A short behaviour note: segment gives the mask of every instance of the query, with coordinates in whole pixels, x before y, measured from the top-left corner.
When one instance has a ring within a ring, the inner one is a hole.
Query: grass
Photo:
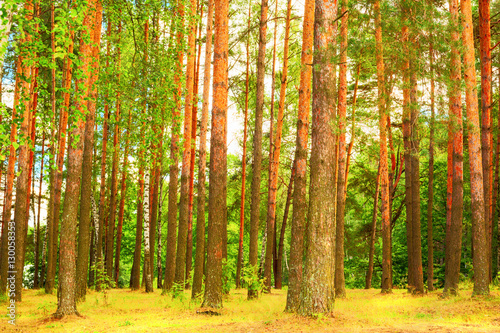
[[[428,293],[424,296],[411,296],[404,290],[396,290],[391,295],[382,295],[379,290],[348,290],[346,299],[336,301],[334,313],[330,316],[319,316],[315,319],[302,317],[283,312],[286,300],[286,290],[273,290],[270,295],[263,295],[258,300],[246,301],[246,290],[232,290],[230,295],[226,298],[221,316],[211,316],[196,314],[200,303],[190,302],[190,293],[185,292],[184,297],[173,299],[169,296],[161,296],[161,291],[157,290],[152,294],[124,289],[109,290],[106,301],[103,294],[89,291],[86,302],[77,305],[82,317],[70,317],[55,321],[49,316],[56,311],[57,297],[32,290],[25,290],[23,294],[23,302],[17,304],[17,326],[13,327],[7,323],[7,311],[5,302],[0,305],[5,308],[0,321],[0,332],[14,331],[19,332],[260,332],[266,331],[279,332],[500,332],[500,294],[498,290],[493,290],[490,297],[471,298],[471,290],[462,290],[459,297],[444,299],[439,298],[439,292]]]

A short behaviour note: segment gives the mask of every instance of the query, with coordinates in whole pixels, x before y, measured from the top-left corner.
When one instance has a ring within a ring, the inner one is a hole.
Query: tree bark
[[[430,88],[431,114],[430,125],[429,148],[429,160],[428,183],[428,195],[427,218],[427,243],[428,251],[427,282],[427,289],[430,291],[434,291],[434,251],[433,228],[433,217],[432,215],[434,207],[434,149],[435,115],[435,90],[434,67],[434,53],[432,35],[431,33],[431,38],[429,46],[430,66]]]
[[[258,235],[260,211],[260,205],[262,150],[262,127],[263,117],[264,95],[265,62],[266,44],[267,21],[268,7],[268,0],[261,0],[261,6],[259,36],[259,44],[257,65],[256,101],[254,134],[253,143],[253,157],[252,174],[251,197],[250,235],[249,254],[249,266],[255,276],[257,274],[258,266]],[[258,297],[258,291],[255,285],[248,285],[248,299],[254,299]]]
[[[127,185],[126,178],[127,180],[128,165],[128,161],[130,141],[131,120],[133,112],[129,111],[128,123],[127,128],[125,147],[125,152],[124,152],[122,168],[121,190],[121,194],[119,210],[118,221],[117,237],[116,244],[115,265],[114,267],[115,271],[114,275],[115,281],[118,285],[118,283],[120,272],[120,257],[121,251],[122,233],[123,227],[124,213]],[[160,274],[158,280],[161,280],[161,276]]]
[[[9,224],[12,223],[11,218],[12,206],[13,186],[15,178],[16,150],[15,146],[17,139],[17,111],[19,103],[19,97],[21,86],[21,81],[22,67],[21,60],[23,59],[18,57],[16,64],[18,72],[16,76],[15,82],[14,103],[12,111],[12,123],[10,137],[9,159],[7,167],[6,179],[5,198],[3,217],[4,222],[2,226],[0,266],[0,292],[3,296],[6,290],[9,267],[8,262],[8,236]]]
[[[383,249],[382,278],[382,293],[392,293],[392,269],[391,246],[391,227],[389,203],[389,189],[388,168],[387,163],[388,159],[387,148],[387,111],[385,108],[385,91],[384,68],[383,52],[382,33],[380,6],[380,0],[375,0],[374,4],[375,18],[375,31],[376,49],[377,71],[378,93],[379,126],[380,130],[380,168],[381,204]]]
[[[325,0],[316,0],[314,28],[313,90],[312,116],[312,146],[310,163],[311,167],[308,222],[304,272],[301,290],[301,300],[298,312],[303,315],[311,315],[321,313],[329,313],[333,311],[335,296],[334,280],[335,272],[335,237],[336,219],[335,212],[336,194],[335,171],[337,162],[336,158],[335,135],[337,128],[335,117],[335,89],[334,78],[335,66],[333,59],[336,34],[336,26],[334,22],[337,16],[337,1]]]
[[[314,23],[315,5],[315,0],[306,0],[305,4],[302,37],[301,63],[299,97],[295,159],[296,163],[296,174],[294,182],[293,203],[293,207],[291,228],[290,263],[289,279],[287,297],[287,301],[285,310],[289,312],[296,312],[300,304],[300,292],[302,280],[303,253],[304,243],[304,234],[306,223],[306,206],[307,164],[309,117],[311,89],[312,66],[307,66],[313,62]]]
[[[101,1],[96,1],[96,9],[95,14],[92,14],[95,18],[92,23],[91,38],[93,39],[92,54],[92,69],[88,86],[91,95],[88,104],[88,112],[86,116],[83,157],[80,212],[77,265],[76,298],[77,301],[85,301],[87,283],[91,230],[91,198],[93,194],[92,178],[93,160],[94,141],[95,119],[97,96],[97,87],[96,82],[99,75],[99,56],[101,36],[102,14],[102,5]]]
[[[338,106],[339,134],[338,148],[339,152],[338,157],[337,198],[336,225],[335,284],[335,294],[336,298],[346,298],[344,267],[344,246],[345,210],[346,188],[345,184],[346,180],[346,124],[347,102],[347,57],[348,35],[348,12],[347,10],[348,0],[342,0],[341,15],[342,15],[341,28],[341,34],[339,74]]]
[[[212,53],[213,20],[214,12],[214,0],[209,0],[208,5],[206,41],[203,92],[203,99],[202,112],[200,126],[200,141],[199,145],[198,186],[197,190],[198,194],[197,207],[197,225],[196,238],[197,244],[195,256],[195,265],[192,290],[192,298],[196,297],[201,293],[205,263],[205,190],[206,168],[206,142],[208,119],[208,115],[210,88],[210,81],[211,77],[210,72]]]
[[[227,224],[227,209],[226,205],[227,195],[227,125],[228,71],[228,20],[229,4],[228,0],[215,1],[215,23],[213,93],[212,126],[210,153],[209,196],[209,204],[207,260],[207,268],[205,292],[203,306],[210,308],[222,308],[222,268],[224,232]]]
[[[236,274],[236,289],[241,288],[241,270],[243,263],[243,235],[244,231],[245,207],[246,179],[246,165],[247,153],[246,149],[248,130],[248,113],[249,91],[249,69],[250,59],[249,48],[250,40],[248,34],[246,42],[246,66],[245,89],[245,98],[244,121],[243,151],[242,158],[242,180],[240,202],[240,218],[239,241]],[[250,30],[251,6],[251,2],[249,2],[247,29]]]
[[[479,24],[480,46],[481,80],[481,114],[482,118],[481,131],[481,142],[484,196],[485,206],[485,218],[486,226],[488,266],[489,282],[491,282],[492,276],[492,239],[493,231],[492,200],[493,182],[492,139],[491,96],[492,76],[491,53],[490,11],[490,0],[479,0]]]
[[[376,183],[376,187],[374,199],[374,206],[373,211],[371,231],[369,253],[369,259],[368,268],[365,281],[365,289],[370,289],[372,285],[372,281],[374,261],[375,246],[376,236],[376,227],[378,207],[378,203],[380,192],[380,175],[381,177],[380,168],[380,162],[377,173]]]
[[[183,24],[184,10],[183,1],[179,1],[177,5],[177,9],[174,15],[178,16],[177,21],[179,25],[176,29],[177,38],[177,58],[176,71],[174,75],[174,83],[177,88],[174,98],[176,105],[173,111],[173,117],[171,147],[171,156],[172,162],[170,168],[168,210],[167,242],[166,251],[165,282],[163,286],[165,291],[170,291],[173,286],[176,267],[176,247],[177,225],[178,176],[179,170],[178,163],[180,123],[180,118],[182,98],[182,81],[180,77],[182,75],[183,59],[183,47],[181,47],[184,38],[183,29]]]
[[[144,252],[145,270],[144,274],[145,278],[145,290],[147,294],[153,292],[152,271],[151,259],[150,252],[150,215],[149,203],[150,203],[149,197],[150,193],[150,176],[147,172],[145,176],[144,193],[143,205],[144,229]]]
[[[459,17],[458,0],[449,0],[449,8],[451,16],[452,32],[450,77],[451,79],[449,90],[450,100],[450,111],[448,159],[448,188],[447,193],[448,197],[449,213],[447,217],[445,245],[445,280],[443,293],[446,295],[458,295],[462,241],[463,197],[463,140],[462,107],[460,87],[461,75],[461,64],[459,46],[460,41],[459,26]]]
[[[277,256],[275,268],[276,268],[275,277],[275,289],[282,289],[282,271],[283,261],[284,245],[284,241],[289,212],[290,205],[293,192],[293,187],[296,170],[296,164],[294,160],[293,164],[290,179],[288,186],[287,195],[284,213],[283,217],[283,221],[281,227],[280,235],[277,252]]]
[[[35,239],[34,243],[35,253],[34,266],[35,270],[34,275],[34,284],[33,289],[39,289],[40,283],[39,271],[40,245],[40,229],[41,203],[42,193],[43,177],[44,165],[45,143],[45,132],[43,132],[42,141],[41,165],[40,168],[39,189],[38,198],[38,205],[36,226],[35,233]],[[6,221],[1,221],[4,223]]]
[[[468,133],[469,155],[471,182],[471,199],[473,246],[474,286],[473,295],[489,295],[488,248],[485,212],[485,205],[483,175],[481,153],[480,128],[478,110],[476,79],[473,32],[471,2],[470,0],[461,0],[462,26],[462,36],[465,49],[464,54],[464,73],[466,88],[467,127]]]
[[[89,91],[91,79],[90,70],[90,63],[92,55],[92,49],[91,45],[87,40],[93,38],[89,36],[82,36],[80,47],[80,60],[83,77],[76,80],[75,84],[76,112],[73,116],[73,121],[74,127],[71,134],[68,147],[68,172],[61,224],[60,255],[59,283],[58,294],[58,307],[54,315],[57,319],[67,315],[78,314],[76,307],[76,289],[77,285],[76,276],[76,244],[78,213],[78,203],[80,196],[80,187],[82,170],[85,122],[84,118],[87,111],[87,104],[86,102]],[[90,0],[83,23],[85,34],[90,34],[95,18],[95,13],[96,3]]]
[[[196,28],[196,21],[193,16],[196,15],[196,0],[190,0],[189,14],[192,16],[189,20],[188,53],[187,57],[186,78],[186,93],[185,100],[184,129],[183,136],[184,136],[182,165],[181,176],[181,186],[179,208],[179,223],[177,245],[175,273],[175,283],[179,285],[179,288],[184,287],[185,283],[186,257],[188,228],[189,184],[189,176],[191,160],[191,149],[192,139],[191,134],[192,128],[192,111],[193,99],[195,48]]]

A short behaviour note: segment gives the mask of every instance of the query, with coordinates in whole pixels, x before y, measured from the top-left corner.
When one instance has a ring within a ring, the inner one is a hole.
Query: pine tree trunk
[[[380,168],[380,162],[377,173],[376,184],[376,188],[374,198],[374,206],[373,210],[371,231],[369,253],[369,259],[368,268],[365,281],[365,289],[370,289],[372,285],[372,281],[374,261],[375,246],[376,236],[376,227],[378,208],[378,203],[380,192],[380,175],[381,177]]]
[[[434,291],[434,251],[433,228],[433,217],[432,215],[434,207],[434,154],[435,110],[435,91],[434,68],[434,55],[432,35],[429,47],[430,63],[430,85],[431,117],[430,124],[429,147],[429,160],[428,183],[428,196],[427,219],[427,240],[428,254],[427,258],[428,262],[427,271],[427,289],[430,291]]]
[[[282,289],[282,268],[283,264],[284,242],[285,234],[288,218],[290,205],[293,192],[293,187],[296,170],[296,164],[294,160],[293,164],[290,179],[288,186],[287,195],[284,213],[283,217],[283,221],[281,227],[280,235],[277,252],[277,258],[275,268],[276,268],[275,277],[275,289]]]
[[[334,277],[335,273],[335,240],[336,218],[335,213],[336,193],[335,172],[338,156],[335,152],[335,135],[337,128],[335,117],[335,89],[334,78],[335,66],[333,58],[336,33],[336,27],[333,23],[337,16],[337,6],[336,1],[324,0],[316,0],[316,4],[314,28],[314,42],[315,48],[313,65],[312,143],[310,164],[311,169],[307,237],[307,246],[305,250],[305,262],[301,293],[301,302],[298,310],[300,314],[309,316],[315,314],[332,312],[335,299]]]
[[[205,58],[203,92],[203,99],[202,112],[200,126],[200,132],[198,176],[197,194],[198,192],[197,209],[196,241],[197,243],[195,257],[195,264],[192,291],[192,298],[197,297],[202,291],[202,286],[205,263],[205,197],[206,161],[206,141],[208,120],[210,88],[210,80],[211,78],[210,71],[212,56],[212,38],[213,30],[214,0],[209,0],[208,7],[206,41]]]
[[[40,245],[40,229],[41,203],[42,193],[43,177],[44,165],[45,143],[45,132],[43,132],[42,143],[41,163],[40,170],[39,186],[38,201],[38,207],[36,225],[34,246],[35,250],[34,269],[35,269],[34,276],[34,284],[33,289],[39,289],[40,283],[39,271]],[[4,221],[1,222],[5,223]]]
[[[391,246],[391,228],[389,200],[390,195],[389,190],[388,168],[387,164],[388,160],[387,147],[387,111],[385,108],[385,91],[384,68],[383,52],[382,31],[380,8],[380,0],[375,0],[374,4],[375,20],[375,32],[376,48],[377,70],[378,94],[379,126],[380,130],[380,174],[381,196],[382,233],[383,243],[382,284],[382,293],[392,293],[392,269]]]
[[[195,73],[193,91],[192,121],[191,132],[192,143],[191,146],[191,151],[189,185],[188,214],[188,232],[186,254],[186,279],[185,288],[190,289],[191,278],[193,243],[193,237],[192,233],[193,225],[193,214],[194,192],[194,171],[195,167],[196,145],[197,114],[199,74],[201,51],[201,43],[198,47],[197,56],[195,63]],[[199,32],[198,40],[201,40],[201,25],[198,30]],[[203,6],[201,6],[200,16],[203,17]]]
[[[338,159],[337,196],[336,227],[335,282],[335,294],[336,298],[346,298],[344,267],[344,237],[346,186],[345,188],[346,174],[346,124],[347,102],[347,61],[348,27],[348,14],[347,10],[348,0],[342,0],[341,15],[342,15],[341,28],[341,34],[339,74],[338,108],[339,132],[338,151],[339,149]]]
[[[247,151],[246,150],[248,130],[248,112],[249,90],[249,65],[250,61],[249,46],[250,41],[248,34],[246,42],[246,61],[245,94],[244,124],[243,146],[242,165],[242,180],[240,202],[240,218],[239,241],[236,274],[236,289],[241,288],[241,271],[243,264],[243,235],[244,231],[245,209],[246,176],[246,161],[247,157],[246,155]],[[249,9],[248,14],[247,29],[250,30],[251,6],[251,2],[249,2]]]
[[[458,0],[449,0],[449,8],[451,19],[451,57],[449,95],[449,125],[448,151],[447,200],[447,212],[445,245],[445,268],[444,295],[457,295],[460,271],[460,267],[462,243],[463,196],[463,136],[462,113],[461,90],[461,63],[459,46],[460,44],[460,36]]]
[[[51,217],[49,233],[49,239],[47,269],[47,278],[45,288],[45,292],[51,294],[55,284],[55,276],[57,263],[59,231],[59,225],[61,197],[61,192],[63,173],[62,175],[66,147],[66,143],[68,120],[68,114],[70,103],[70,93],[72,78],[72,62],[71,58],[67,57],[63,69],[63,105],[61,111],[59,126],[58,143],[58,148],[54,181],[51,196],[52,197],[49,215]],[[74,43],[73,45],[74,32],[71,28],[70,33],[70,43],[68,47],[68,54],[73,53]]]
[[[76,297],[77,301],[85,301],[87,285],[88,268],[91,233],[91,198],[93,195],[92,176],[94,141],[95,117],[97,97],[97,87],[96,82],[98,77],[99,67],[99,56],[101,36],[102,10],[102,5],[101,1],[96,1],[96,13],[91,15],[96,17],[92,23],[91,38],[93,39],[91,72],[88,87],[90,91],[90,99],[88,102],[88,112],[86,116],[86,121],[84,139],[81,194],[80,209],[80,216],[78,237],[77,276]]]
[[[13,186],[15,178],[16,150],[15,146],[17,143],[17,111],[19,103],[19,98],[21,82],[22,67],[21,62],[22,58],[18,58],[16,64],[18,73],[17,73],[15,82],[14,103],[12,111],[12,123],[10,137],[9,159],[7,168],[5,192],[4,196],[5,198],[3,217],[2,221],[4,221],[2,226],[0,266],[0,294],[5,294],[9,269],[8,266],[8,243],[7,239],[9,223],[11,222],[12,201],[13,191]]]
[[[184,38],[183,29],[184,9],[183,2],[179,1],[175,15],[177,16],[176,21],[179,26],[176,27],[177,59],[176,70],[174,76],[174,83],[177,88],[174,98],[176,105],[173,111],[173,117],[174,121],[172,125],[171,153],[170,157],[172,161],[170,168],[168,210],[167,243],[166,250],[165,282],[163,286],[164,290],[169,291],[173,288],[176,266],[176,252],[177,220],[178,182],[179,166],[178,165],[179,143],[180,123],[179,119],[181,114],[182,92],[183,92],[181,79],[183,64],[183,47],[181,47]]]
[[[26,244],[28,221],[29,199],[28,195],[29,179],[30,170],[29,169],[29,163],[31,146],[28,137],[30,137],[30,128],[31,116],[29,86],[29,80],[32,74],[31,69],[23,64],[23,58],[20,54],[21,74],[23,77],[20,83],[20,94],[19,109],[23,110],[22,121],[20,129],[20,134],[23,138],[19,150],[18,171],[19,175],[16,184],[16,198],[14,210],[15,240],[15,262],[13,271],[15,271],[15,288],[16,292],[14,298],[18,302],[22,300],[22,293],[23,285],[22,280],[24,268],[24,259]],[[32,4],[28,2],[24,7],[28,12],[32,11]],[[22,42],[30,42],[29,36]],[[20,71],[18,69],[18,76]]]
[[[262,150],[262,138],[263,134],[262,130],[264,98],[265,57],[266,51],[266,41],[268,5],[268,0],[261,0],[261,6],[259,36],[259,44],[257,64],[256,101],[254,134],[253,143],[253,157],[252,174],[251,197],[250,235],[249,252],[249,267],[252,271],[256,276],[258,268],[258,236],[260,209],[260,205]],[[258,298],[258,291],[254,285],[248,285],[248,299],[253,299]]]
[[[471,208],[472,214],[471,218],[473,239],[473,245],[474,253],[473,257],[474,275],[474,284],[473,295],[489,295],[489,283],[488,246],[485,213],[485,205],[483,175],[481,152],[480,129],[478,109],[474,48],[471,2],[470,0],[461,0],[462,26],[462,36],[465,49],[464,54],[464,73],[466,88],[467,125],[471,184]]]
[[[175,277],[174,281],[181,289],[185,284],[186,256],[187,243],[188,225],[189,187],[189,176],[191,160],[191,152],[192,112],[193,98],[195,49],[196,27],[196,21],[193,16],[196,15],[196,0],[190,0],[190,6],[189,10],[190,18],[188,19],[189,25],[188,48],[186,75],[186,91],[185,100],[184,129],[183,134],[184,138],[181,177],[181,186],[179,208],[179,219],[176,260]]]
[[[215,2],[215,30],[214,49],[213,100],[210,153],[209,196],[209,204],[207,258],[207,269],[205,291],[203,307],[216,308],[222,308],[222,268],[224,232],[227,224],[227,209],[226,205],[227,195],[227,124],[228,90],[228,22],[229,0],[220,0]]]
[[[493,209],[494,223],[496,220],[497,228],[497,260],[496,277],[500,277],[500,230],[500,221],[498,205],[499,188],[499,184],[500,150],[500,121],[498,121],[497,138],[497,145],[496,152],[495,157],[496,155],[495,170],[495,176],[493,196],[492,203]],[[499,72],[499,83],[500,81],[500,70]],[[500,109],[500,103],[499,105],[499,111]]]
[[[294,182],[293,203],[293,207],[291,228],[290,263],[289,277],[286,308],[287,312],[296,312],[300,304],[300,294],[302,279],[302,269],[304,241],[304,235],[306,224],[306,205],[307,164],[309,117],[311,89],[312,66],[306,65],[313,63],[314,22],[315,4],[315,0],[306,0],[305,4],[302,37],[301,65],[300,80],[296,146],[295,158],[296,164],[296,174]]]
[[[273,252],[276,252],[276,215],[276,202],[280,152],[281,148],[282,134],[284,115],[286,92],[288,76],[288,66],[289,44],[290,29],[291,7],[291,1],[287,1],[287,13],[285,27],[285,36],[283,56],[283,64],[280,91],[280,96],[276,130],[272,152],[270,180],[268,204],[267,217],[267,224],[268,240],[266,248],[266,263],[264,273],[264,277],[269,279],[268,291],[270,292],[271,280],[271,265],[273,258]],[[275,267],[278,265],[277,260],[274,260],[276,262]]]
[[[127,181],[128,162],[130,141],[130,137],[131,123],[132,113],[133,112],[129,111],[125,146],[125,150],[123,158],[122,170],[121,187],[121,195],[119,207],[116,247],[115,262],[114,266],[115,274],[114,272],[115,283],[118,284],[119,277],[120,273],[120,260],[123,224],[124,216],[124,212],[126,196],[127,184],[126,179]],[[159,275],[159,282],[161,279],[161,275]]]
[[[113,150],[111,177],[111,189],[109,209],[109,217],[106,244],[106,271],[109,281],[114,281],[115,277],[113,275],[114,269],[113,264],[115,223],[116,215],[116,210],[118,179],[118,169],[120,145],[119,146],[120,134],[121,102],[121,94],[119,88],[116,92],[116,111],[114,119]],[[117,77],[118,85],[120,83],[121,50],[119,46],[117,49],[117,65],[116,69],[118,72]],[[118,29],[118,36],[120,36],[121,30],[121,20]],[[111,26],[111,22],[107,23]],[[147,38],[146,40],[146,48],[147,46]]]
[[[80,60],[83,77],[78,79],[75,83],[76,115],[75,113],[74,127],[71,134],[68,147],[67,179],[61,223],[60,258],[58,297],[58,307],[54,316],[59,319],[66,315],[78,314],[76,307],[76,289],[77,285],[76,276],[76,244],[78,213],[78,204],[80,197],[80,189],[82,170],[85,123],[84,117],[87,111],[87,97],[89,93],[91,80],[90,65],[92,54],[92,45],[87,41],[94,36],[82,36],[80,47]],[[85,34],[90,34],[95,20],[96,3],[90,0],[83,23]]]
[[[492,276],[492,240],[493,232],[492,199],[493,184],[492,139],[491,98],[492,73],[491,56],[490,8],[490,0],[479,0],[479,24],[480,46],[481,74],[481,114],[482,118],[481,133],[481,143],[484,193],[485,209],[485,216],[487,240],[487,249],[489,282],[491,282]]]

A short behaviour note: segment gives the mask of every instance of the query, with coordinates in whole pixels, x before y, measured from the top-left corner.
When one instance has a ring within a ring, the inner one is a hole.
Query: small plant
[[[114,281],[108,276],[104,268],[104,265],[96,263],[96,264],[92,266],[92,270],[94,270],[96,274],[96,281],[95,279],[96,290],[100,290],[102,292],[104,301],[104,306],[109,306],[108,291],[110,288],[114,288],[116,285]],[[97,298],[96,297],[96,306],[98,302]]]
[[[119,327],[130,326],[134,325],[128,320],[125,320],[127,321],[118,324]]]
[[[186,298],[184,292],[184,283],[178,283],[174,282],[171,292],[172,297],[175,298],[179,299],[182,302],[186,300]]]
[[[256,290],[261,293],[265,286],[264,281],[266,280],[263,278],[259,278],[258,273],[258,266],[249,266],[243,268],[243,278],[242,278],[245,285],[250,289]]]

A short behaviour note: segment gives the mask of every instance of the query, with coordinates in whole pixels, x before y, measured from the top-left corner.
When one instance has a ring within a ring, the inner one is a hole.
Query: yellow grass
[[[500,332],[500,296],[498,290],[492,291],[492,297],[471,299],[471,290],[463,290],[458,298],[440,299],[438,291],[419,297],[411,296],[403,290],[397,290],[391,295],[383,295],[377,290],[348,290],[348,299],[336,301],[334,315],[315,318],[305,318],[283,312],[286,300],[286,290],[273,290],[272,295],[265,295],[254,301],[246,301],[246,290],[232,291],[225,301],[222,316],[209,316],[195,313],[200,303],[190,302],[190,293],[186,292],[181,299],[173,299],[169,296],[161,296],[159,289],[153,294],[116,289],[108,292],[106,300],[103,294],[89,291],[86,302],[77,305],[82,317],[72,317],[57,321],[51,319],[50,315],[56,311],[57,299],[52,295],[45,295],[42,291],[24,290],[23,301],[17,305],[17,327],[7,324],[7,303],[1,304],[3,314],[0,324],[0,332],[14,331],[19,332]]]

